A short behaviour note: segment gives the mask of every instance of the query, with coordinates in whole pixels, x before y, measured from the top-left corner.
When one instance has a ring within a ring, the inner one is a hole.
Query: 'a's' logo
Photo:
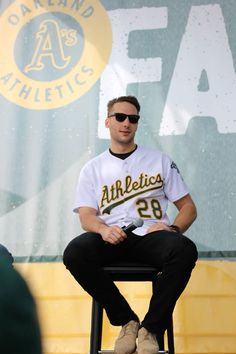
[[[40,23],[38,32],[36,34],[36,46],[32,58],[31,62],[27,64],[24,70],[26,72],[36,70],[41,71],[46,65],[45,61],[46,57],[57,70],[66,68],[69,64],[71,60],[71,56],[69,55],[66,56],[63,46],[71,46],[75,45],[78,40],[76,35],[76,31],[72,29],[62,29],[61,31],[57,21],[47,19]]]
[[[24,107],[32,109],[50,109],[60,107],[72,102],[88,91],[99,78],[107,63],[111,49],[112,42],[111,25],[106,12],[98,0],[90,2],[78,0],[17,0],[7,8],[0,18],[0,41],[7,44],[0,47],[0,56],[1,60],[0,71],[0,93],[10,101]],[[7,32],[7,38],[3,37]]]

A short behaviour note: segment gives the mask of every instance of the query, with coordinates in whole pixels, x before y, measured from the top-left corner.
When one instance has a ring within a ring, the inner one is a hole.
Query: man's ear
[[[105,121],[105,127],[108,128],[109,128],[109,118],[106,118]]]

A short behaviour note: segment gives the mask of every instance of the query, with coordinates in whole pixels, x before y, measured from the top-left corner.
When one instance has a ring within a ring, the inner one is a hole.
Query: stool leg
[[[157,341],[159,346],[159,350],[162,351],[164,351],[164,335],[162,336],[157,336]]]
[[[102,333],[103,313],[103,309],[102,307],[96,300],[92,299],[92,306],[91,325],[90,344],[90,354],[98,354],[98,353],[101,349]]]
[[[171,317],[171,320],[169,325],[167,329],[167,333],[168,349],[168,353],[171,354],[175,354],[174,342],[173,327],[173,317]]]

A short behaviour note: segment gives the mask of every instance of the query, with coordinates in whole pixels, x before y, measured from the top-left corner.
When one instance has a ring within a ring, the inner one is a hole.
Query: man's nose
[[[130,125],[130,122],[128,116],[127,116],[123,123],[125,124],[123,125]]]

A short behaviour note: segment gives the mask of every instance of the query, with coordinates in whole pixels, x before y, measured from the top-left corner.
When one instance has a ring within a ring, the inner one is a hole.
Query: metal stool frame
[[[104,269],[107,273],[109,273],[114,281],[152,281],[152,287],[154,287],[155,282],[157,275],[160,271],[156,268],[149,265],[137,263],[122,263],[117,263],[105,266]],[[91,331],[90,340],[90,354],[109,353],[111,351],[101,350],[102,335],[103,313],[103,307],[94,299],[92,299]],[[173,318],[171,317],[170,323],[167,329],[167,336],[168,350],[164,350],[164,336],[158,339],[158,343],[160,348],[159,353],[175,354],[174,344],[173,323]]]

